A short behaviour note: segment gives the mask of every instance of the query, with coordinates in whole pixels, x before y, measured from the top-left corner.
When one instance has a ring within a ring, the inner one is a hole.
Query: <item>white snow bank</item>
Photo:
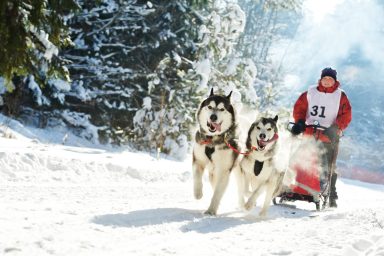
[[[40,184],[62,183],[79,184],[92,184],[96,183],[103,184],[105,181],[112,182],[122,183],[134,180],[142,182],[168,181],[178,181],[187,179],[190,176],[185,167],[185,163],[177,163],[166,160],[159,161],[146,154],[141,153],[122,152],[110,153],[101,149],[72,147],[68,146],[42,144],[36,141],[29,141],[25,140],[21,143],[15,139],[8,139],[0,138],[0,185],[8,182]],[[168,167],[171,163],[173,167],[171,171]]]

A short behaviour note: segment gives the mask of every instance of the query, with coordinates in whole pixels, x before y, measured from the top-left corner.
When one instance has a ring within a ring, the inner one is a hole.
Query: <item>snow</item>
[[[72,84],[72,89],[79,99],[84,101],[89,100],[91,100],[91,98],[89,90],[85,89],[83,85],[84,85],[84,82],[82,81],[77,81]]]
[[[85,128],[78,135],[91,141],[94,143],[97,143],[99,138],[98,133],[98,127],[94,126],[89,120],[90,116],[86,114],[77,112],[71,112],[67,110],[65,110],[61,113],[61,117],[69,124],[69,126]]]
[[[205,59],[195,63],[195,71],[199,76],[200,74],[201,79],[198,85],[198,91],[202,90],[206,88],[208,84],[211,71],[211,63],[209,59]]]
[[[143,109],[150,110],[152,108],[152,104],[151,101],[152,101],[150,97],[146,97],[144,98],[143,99]]]
[[[65,100],[65,94],[62,92],[69,92],[71,88],[71,85],[66,81],[59,79],[50,79],[48,83],[52,88],[53,91],[52,96],[53,98],[57,98],[61,104],[64,104]]]
[[[28,80],[28,88],[32,91],[34,98],[35,102],[40,106],[45,105],[50,105],[50,103],[49,99],[44,96],[38,84],[37,84],[33,75],[29,75]]]
[[[30,27],[30,32],[34,34],[44,46],[45,48],[44,57],[47,61],[51,61],[51,60],[54,55],[57,56],[59,51],[57,47],[51,42],[49,40],[49,34],[42,30],[40,30],[32,25]]]
[[[49,84],[53,87],[58,91],[61,91],[66,92],[70,91],[71,87],[71,85],[67,82],[63,80],[59,79],[50,79]]]
[[[225,255],[382,255],[384,251],[384,185],[372,184],[346,179],[338,180],[339,205],[338,209],[314,212],[314,204],[296,202],[297,209],[271,205],[267,219],[258,218],[259,206],[248,213],[238,210],[236,188],[233,177],[219,209],[218,216],[212,217],[202,215],[208,206],[212,193],[206,176],[204,180],[204,198],[196,202],[192,193],[191,156],[181,162],[155,158],[145,153],[70,146],[42,142],[22,135],[27,134],[28,128],[11,121],[0,127],[0,254],[11,255]],[[42,133],[43,139],[55,135],[53,131]],[[82,138],[76,142],[81,146]]]

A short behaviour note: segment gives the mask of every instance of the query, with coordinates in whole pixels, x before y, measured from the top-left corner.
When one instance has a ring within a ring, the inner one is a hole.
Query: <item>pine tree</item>
[[[161,21],[167,20],[166,17],[172,17],[167,24],[166,32],[163,44],[168,45],[170,49],[160,61],[152,73],[148,74],[148,84],[142,108],[137,111],[134,118],[134,142],[139,148],[149,150],[158,150],[172,155],[179,158],[183,157],[189,148],[188,142],[191,138],[190,130],[192,125],[194,125],[194,115],[202,93],[198,91],[196,84],[197,77],[193,71],[193,62],[196,57],[196,45],[194,42],[197,38],[200,19],[186,2],[180,1],[177,3],[169,3],[165,4],[166,12],[158,16],[156,24],[161,24]]]
[[[5,84],[7,88],[7,92],[1,98],[4,104],[2,109],[4,113],[9,115],[18,116],[26,105],[36,105],[50,104],[42,94],[42,89],[54,93],[55,88],[51,88],[52,81],[59,78],[69,81],[68,71],[65,66],[66,60],[60,57],[58,54],[59,49],[71,45],[71,41],[68,35],[65,24],[64,15],[76,10],[77,6],[74,0],[62,1],[64,0],[54,0],[50,1],[42,0],[2,0],[0,5],[0,77],[5,78]]]
[[[239,101],[250,104],[255,104],[257,99],[253,84],[256,74],[256,68],[253,62],[250,58],[243,58],[236,48],[240,36],[244,30],[246,18],[245,14],[240,6],[230,1],[226,2],[220,1],[213,1],[200,13],[204,20],[204,24],[199,27],[199,43],[198,60],[195,64],[196,71],[201,77],[199,84],[200,89],[208,90],[208,87],[215,87],[222,93],[229,93],[229,91],[234,91],[234,95],[233,99],[239,103]]]
[[[63,16],[70,11],[78,8],[73,0],[54,0],[50,1],[42,0],[1,0],[0,5],[0,76],[4,77],[10,86],[11,79],[15,76],[25,76],[31,73],[42,87],[44,85],[48,77],[59,77],[69,79],[67,71],[63,65],[63,60],[58,57],[58,49],[70,45],[71,42],[64,23]]]
[[[192,66],[189,60],[183,60],[177,53],[173,53],[174,56],[170,56],[166,57],[160,62],[158,67],[152,75],[148,85],[148,94],[143,102],[143,108],[137,111],[134,118],[134,131],[136,136],[135,143],[139,148],[149,150],[157,149],[162,152],[168,153],[176,157],[183,158],[189,149],[188,143],[191,139],[190,129],[195,123],[194,117],[196,109],[201,99],[202,93],[197,90],[196,81],[197,77],[193,79],[193,75],[189,74]]]
[[[188,75],[189,69],[191,69],[196,49],[197,30],[200,19],[191,8],[190,2],[184,0],[172,1],[138,1],[134,0],[122,2],[111,0],[98,4],[93,1],[87,0],[78,2],[82,7],[82,13],[72,17],[69,21],[76,48],[65,52],[64,56],[74,62],[68,66],[73,80],[72,91],[66,94],[64,106],[71,112],[76,110],[87,114],[91,123],[97,126],[101,141],[120,145],[130,143],[137,148],[147,150],[161,148],[166,152],[170,152],[170,145],[190,138],[188,130],[192,122],[192,105],[194,109],[198,103],[197,94]],[[149,101],[151,108],[147,107]]]

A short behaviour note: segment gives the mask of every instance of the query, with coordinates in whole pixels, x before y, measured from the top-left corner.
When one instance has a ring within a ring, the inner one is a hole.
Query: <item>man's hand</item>
[[[300,120],[292,126],[291,133],[296,136],[297,135],[305,131],[305,122],[304,120]]]

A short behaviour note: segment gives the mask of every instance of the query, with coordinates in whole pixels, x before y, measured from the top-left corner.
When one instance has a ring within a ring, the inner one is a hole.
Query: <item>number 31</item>
[[[312,109],[313,110],[310,114],[313,116],[317,116],[318,114],[319,106],[313,106]],[[324,106],[320,106],[321,110],[321,112],[319,116],[320,117],[325,118],[325,108]]]

